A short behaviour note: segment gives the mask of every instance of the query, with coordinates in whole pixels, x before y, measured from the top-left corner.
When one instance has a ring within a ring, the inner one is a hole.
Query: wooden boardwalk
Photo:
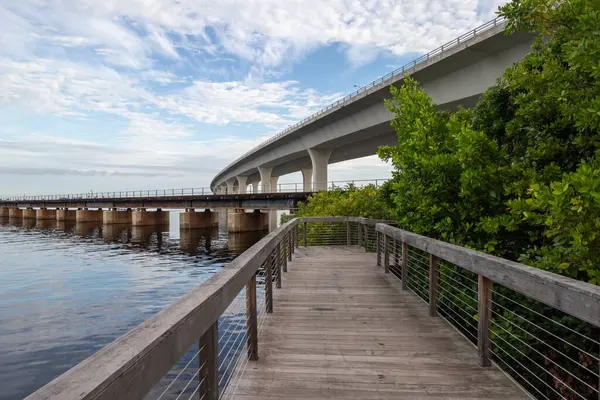
[[[224,393],[225,397],[244,400],[277,399],[529,399],[523,391],[495,367],[482,368],[477,365],[476,349],[442,319],[428,317],[426,304],[410,291],[401,291],[399,281],[391,274],[384,274],[381,267],[377,267],[375,255],[356,247],[337,246],[298,248],[284,276],[283,289],[275,290],[273,314],[267,316],[259,336],[259,360],[247,364],[234,393]]]

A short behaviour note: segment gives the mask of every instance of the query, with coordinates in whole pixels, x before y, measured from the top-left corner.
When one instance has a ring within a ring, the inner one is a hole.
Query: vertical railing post
[[[304,222],[303,225],[303,233],[304,247],[308,247],[307,236],[307,222]]]
[[[200,395],[203,398],[212,400],[216,400],[219,398],[218,353],[218,319],[204,334],[200,339],[198,343],[199,353],[199,362],[200,368],[199,375],[199,379],[202,383]]]
[[[388,245],[389,247],[388,241],[388,237],[385,233],[384,236],[383,248],[384,258],[384,271],[385,273],[389,273],[389,252]]]
[[[350,221],[347,221],[346,224],[347,241],[347,245],[350,246],[351,244],[351,225]]]
[[[282,252],[281,256],[283,261],[283,272],[287,272],[287,264],[288,260],[287,249],[287,235],[282,239],[281,243],[283,243],[282,249],[281,247]]]
[[[246,315],[247,343],[248,359],[252,361],[258,360],[258,342],[257,319],[256,290],[256,273],[248,282],[246,286]]]
[[[281,272],[282,274],[281,265],[281,246],[279,242],[276,249],[275,259],[277,275],[276,276],[276,288],[280,289],[282,286],[282,277]]]
[[[300,245],[299,227],[299,224],[296,224],[295,229],[296,243],[296,247],[299,247]]]
[[[402,290],[407,290],[408,288],[408,284],[407,286],[408,280],[408,245],[404,242],[402,242],[402,257],[401,276]]]
[[[477,341],[478,347],[479,365],[483,367],[487,367],[491,365],[490,334],[491,309],[492,305],[492,281],[484,276],[479,274],[478,279],[478,332]]]
[[[292,237],[292,231],[290,230],[287,235],[287,239],[286,243],[287,251],[288,261],[292,261],[293,244],[292,243],[293,238]]]
[[[438,287],[438,275],[440,259],[436,256],[430,254],[429,267],[429,316],[432,317],[437,316]]]
[[[365,252],[368,252],[368,225],[366,224],[363,225],[364,235],[364,240],[363,245],[364,243]]]
[[[289,243],[292,254],[296,253],[295,252],[295,245],[297,241],[296,237],[295,236],[296,232],[295,228],[292,228],[290,231],[290,241]]]
[[[380,236],[380,232],[378,231],[376,231],[376,238],[377,242],[376,243],[377,261],[376,265],[379,266],[381,266],[381,258],[380,260],[381,255]]]
[[[363,235],[362,237],[363,231],[362,226],[359,222],[358,225],[358,244],[359,246],[363,246]]]
[[[273,284],[272,273],[273,263],[270,254],[267,258],[265,265],[265,293],[266,313],[273,313]]]

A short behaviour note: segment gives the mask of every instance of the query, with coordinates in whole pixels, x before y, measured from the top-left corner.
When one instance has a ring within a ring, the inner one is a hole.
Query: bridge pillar
[[[246,194],[247,192],[247,182],[248,176],[237,176],[238,185],[238,189],[237,193],[242,194]]]
[[[131,209],[119,211],[115,208],[103,212],[103,222],[105,225],[118,224],[128,224],[132,222],[132,213]]]
[[[56,220],[56,210],[50,210],[45,208],[41,208],[36,211],[36,216],[37,220]]]
[[[23,219],[35,219],[37,218],[37,214],[36,210],[30,207],[27,208],[23,210],[22,215]]]
[[[269,219],[269,231],[273,231],[277,229],[277,210],[270,210],[268,211]]]
[[[87,208],[82,209],[78,209],[76,212],[76,223],[93,222],[103,222],[103,212],[101,208],[97,210],[90,210]]]
[[[312,168],[307,168],[301,170],[303,178],[303,190],[304,192],[308,192],[312,191]]]
[[[259,190],[258,189],[259,181],[254,181],[256,182],[252,182],[252,193],[258,193]]]
[[[76,211],[74,210],[70,210],[67,208],[63,208],[65,209],[57,209],[56,212],[56,220],[59,221],[75,221],[76,219]]]
[[[131,217],[133,226],[139,226],[168,225],[170,220],[168,211],[162,211],[160,208],[153,212],[152,211],[148,211],[144,208],[139,208],[138,210],[132,211],[132,215]]]
[[[278,176],[276,177],[271,177],[270,184],[272,194],[278,192],[278,181],[279,177]]]
[[[23,210],[18,208],[10,208],[9,211],[9,218],[15,219],[16,218],[22,218],[23,214]]]
[[[0,207],[0,218],[8,218],[9,216],[10,209],[7,207]]]
[[[235,178],[230,178],[225,182],[226,184],[227,189],[227,194],[234,194],[235,192],[234,188]]]
[[[312,190],[327,190],[328,174],[328,165],[330,156],[332,151],[327,149],[318,149],[314,148],[308,150],[312,162],[313,180],[312,178],[313,184]]]
[[[273,168],[265,167],[258,167],[258,169],[260,174],[261,182],[261,192],[263,193],[267,193],[272,192],[271,185],[272,172]]]
[[[210,228],[218,226],[219,213],[213,212],[209,209],[207,209],[202,212],[197,212],[192,208],[186,208],[185,212],[180,212],[180,229],[186,230],[187,229],[206,228]]]
[[[228,212],[227,219],[228,233],[259,231],[265,231],[269,229],[269,218],[267,213],[263,213],[259,210],[254,210],[254,212],[250,213],[245,212],[245,210],[237,210],[237,209],[232,212]]]

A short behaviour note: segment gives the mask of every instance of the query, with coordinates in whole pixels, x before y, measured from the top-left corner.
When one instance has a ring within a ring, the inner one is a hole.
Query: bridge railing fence
[[[377,224],[378,237],[377,259],[384,272],[392,274],[400,280],[402,289],[411,291],[429,305],[429,315],[442,317],[478,349],[480,365],[485,366],[495,363],[533,396],[540,399],[599,399],[600,371],[600,287],[571,279],[521,264],[425,237],[383,224]]]
[[[80,200],[103,200],[141,198],[159,198],[185,196],[199,196],[219,194],[238,194],[239,190],[236,188],[233,193],[213,193],[210,187],[204,188],[155,189],[149,190],[121,191],[103,192],[95,192],[74,194],[40,195],[36,196],[6,197],[0,198],[0,201],[25,201]],[[375,187],[379,187],[385,183],[388,179],[362,179],[358,180],[334,181],[320,183],[315,182],[308,191],[321,191],[344,190],[350,187],[361,188],[372,184]],[[282,193],[305,192],[304,183],[278,183],[271,193],[278,192]],[[257,193],[263,193],[262,187],[255,191],[253,185],[248,185],[246,193],[250,194]]]

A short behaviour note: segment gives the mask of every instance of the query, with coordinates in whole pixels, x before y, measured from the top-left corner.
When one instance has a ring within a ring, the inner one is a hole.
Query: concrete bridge
[[[600,304],[600,287],[398,229],[382,221],[351,217],[295,218],[272,232],[191,292],[26,398],[30,400],[179,399],[412,399],[598,399]]]
[[[85,223],[90,222],[98,222],[108,225],[131,224],[135,226],[169,225],[169,212],[164,210],[178,209],[183,210],[179,215],[181,230],[218,226],[218,212],[226,213],[228,230],[232,233],[275,229],[277,225],[277,210],[296,210],[299,202],[305,202],[314,192],[304,192],[302,184],[289,183],[278,185],[279,191],[274,192],[228,193],[213,194],[209,188],[191,188],[70,194],[44,195],[0,198],[0,218],[12,219],[14,223],[23,220],[33,220],[42,221],[55,220],[59,222],[72,221]],[[323,190],[343,189],[348,183],[356,186],[373,185],[377,186],[384,183],[385,179],[331,182]]]
[[[302,171],[304,191],[319,190],[326,186],[328,180],[327,165],[375,154],[379,146],[397,144],[396,136],[390,125],[393,116],[384,105],[384,99],[390,97],[390,85],[401,85],[405,76],[412,75],[442,109],[455,109],[459,104],[468,107],[473,106],[484,91],[495,83],[505,70],[528,53],[534,37],[527,34],[515,34],[508,36],[504,34],[505,22],[498,18],[471,31],[349,95],[261,144],[233,162],[216,175],[211,184],[212,190],[217,193],[245,193],[249,184],[256,193],[260,181],[263,192],[274,191],[280,176],[295,172]]]

